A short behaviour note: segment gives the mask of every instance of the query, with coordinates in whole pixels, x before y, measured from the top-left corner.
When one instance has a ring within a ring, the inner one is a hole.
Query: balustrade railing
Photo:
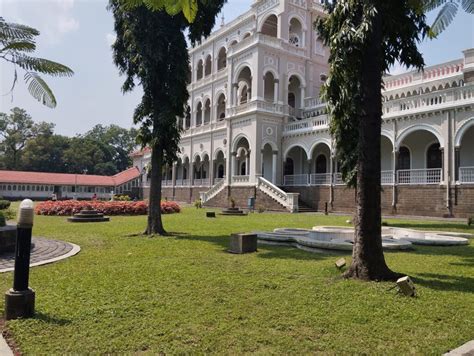
[[[292,212],[297,212],[299,205],[299,193],[288,193],[279,188],[275,185],[262,177],[259,177],[257,181],[257,188],[271,197]]]
[[[397,180],[398,184],[403,185],[408,185],[431,184],[438,184],[441,182],[442,172],[442,168],[435,168],[433,169],[422,169],[400,170],[397,171]]]
[[[310,175],[310,180],[309,184],[312,185],[329,185],[331,184],[332,174],[328,173],[316,173]]]
[[[206,178],[202,179],[194,179],[193,182],[193,186],[209,186],[210,184],[210,180],[209,178]]]
[[[298,175],[285,175],[284,178],[284,185],[287,186],[302,186],[309,185],[309,175],[307,174],[300,174]]]
[[[394,183],[395,179],[393,171],[389,170],[385,171],[381,171],[381,184],[384,185],[390,185]]]
[[[459,170],[459,181],[462,183],[473,183],[474,185],[474,167],[460,167]]]
[[[238,184],[241,183],[249,183],[250,179],[250,177],[246,175],[237,175],[232,177],[232,183]]]

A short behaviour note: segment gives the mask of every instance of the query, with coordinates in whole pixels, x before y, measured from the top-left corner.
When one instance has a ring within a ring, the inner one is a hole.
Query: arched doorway
[[[300,146],[294,146],[286,153],[285,162],[285,173],[288,173],[284,175],[284,185],[289,186],[299,186],[308,184],[308,179],[310,172],[310,166],[308,162],[308,157],[305,149]],[[291,172],[293,174],[288,174]]]

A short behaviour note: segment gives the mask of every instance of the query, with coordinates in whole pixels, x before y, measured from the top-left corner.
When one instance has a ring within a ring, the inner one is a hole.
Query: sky
[[[15,106],[25,109],[35,121],[54,122],[56,133],[72,136],[86,132],[97,124],[116,124],[126,128],[131,127],[133,110],[140,100],[141,90],[123,95],[121,91],[123,80],[112,60],[112,52],[110,46],[114,39],[113,22],[112,14],[106,10],[107,0],[0,0],[0,14],[6,21],[26,24],[40,30],[35,55],[65,64],[74,70],[75,74],[72,78],[55,78],[43,76],[55,94],[58,104],[55,109],[46,108],[30,96],[23,81],[23,73],[19,72],[19,80],[12,94],[4,95],[10,91],[13,79],[13,66],[0,60],[0,112],[8,112]],[[420,45],[427,66],[463,57],[461,51],[474,46],[474,16],[460,11],[453,24],[434,41],[426,40]],[[226,23],[249,9],[253,0],[229,0],[223,10]],[[391,72],[397,74],[405,70],[396,65]],[[428,17],[431,22],[436,14],[432,13]],[[218,26],[221,21],[219,15]]]

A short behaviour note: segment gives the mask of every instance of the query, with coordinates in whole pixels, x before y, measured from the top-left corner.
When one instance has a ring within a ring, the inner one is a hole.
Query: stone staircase
[[[262,177],[259,177],[257,181],[257,189],[267,195],[281,205],[287,210],[291,212],[298,212],[299,204],[299,193],[288,193],[284,191],[269,181]]]
[[[200,192],[200,197],[202,205],[203,204],[209,201],[216,196],[225,188],[225,184],[224,180],[222,180],[212,186],[207,192]]]

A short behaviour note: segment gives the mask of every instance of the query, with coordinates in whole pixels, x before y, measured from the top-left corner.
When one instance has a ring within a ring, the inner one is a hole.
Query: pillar
[[[275,104],[278,103],[279,91],[279,81],[278,79],[274,79],[274,102]]]
[[[396,209],[397,201],[397,180],[398,160],[398,155],[399,153],[397,148],[394,148],[393,153],[393,160],[392,165],[393,175],[392,196],[392,208],[395,212]]]
[[[238,105],[237,95],[238,93],[238,83],[234,83],[232,86],[232,106],[234,107]]]
[[[273,151],[272,160],[272,183],[276,185],[277,183],[277,165],[278,151]]]
[[[301,102],[300,107],[302,110],[305,106],[305,86],[301,86],[300,88],[301,90]]]
[[[237,175],[236,173],[237,171],[237,161],[236,157],[237,153],[236,152],[232,152],[231,155],[231,167],[230,177]]]
[[[460,180],[459,172],[460,164],[460,147],[455,147],[454,154],[455,154],[454,163],[454,172],[455,180],[456,182]]]
[[[250,174],[250,151],[246,153],[245,160],[246,165],[245,169],[246,167],[246,172],[245,172],[248,177]]]

